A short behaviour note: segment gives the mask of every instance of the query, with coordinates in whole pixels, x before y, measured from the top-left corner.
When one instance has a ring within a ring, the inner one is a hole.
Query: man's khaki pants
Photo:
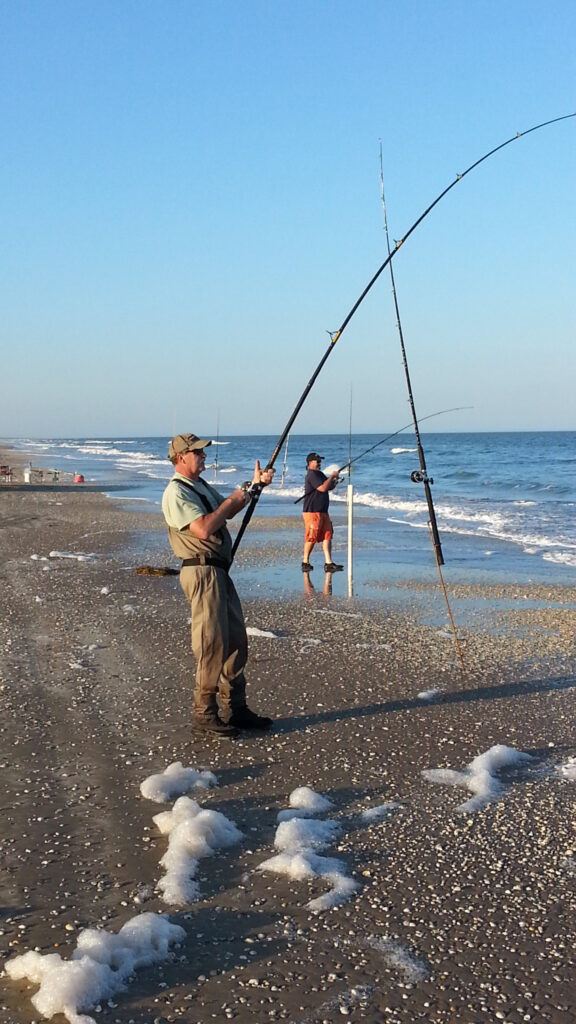
[[[191,605],[191,626],[192,648],[197,664],[196,684],[194,694],[194,715],[212,717],[218,713],[217,695],[225,717],[246,706],[244,670],[248,655],[247,635],[240,601],[231,579],[225,570],[211,566],[183,566],[180,575],[180,583]]]

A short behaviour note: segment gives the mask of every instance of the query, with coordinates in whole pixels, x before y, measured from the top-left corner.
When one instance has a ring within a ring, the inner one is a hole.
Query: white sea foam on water
[[[282,494],[283,497],[299,498],[303,496],[303,484],[299,486],[295,487],[286,486],[282,488],[280,478],[271,485],[265,489],[264,494],[269,493],[275,493]]]
[[[408,453],[413,453],[417,451],[417,448],[394,447],[390,449],[391,454],[395,455],[399,454]]]
[[[455,504],[438,502],[436,508],[440,529],[444,532],[462,536],[475,536],[503,541],[522,547],[526,554],[536,554],[545,549],[544,559],[560,565],[576,566],[576,545],[567,533],[559,533],[555,536],[552,532],[538,534],[534,532],[534,523],[518,517],[521,513],[512,514],[498,509],[490,510],[475,510]],[[354,497],[355,504],[368,506],[377,510],[401,513],[405,518],[391,515],[386,518],[388,522],[421,530],[428,530],[426,503],[420,500],[409,500],[367,492],[357,491]],[[336,502],[346,500],[345,496],[336,494],[331,497]],[[560,547],[560,551],[546,551]],[[534,503],[524,503],[527,508]],[[419,515],[427,518],[418,520]]]
[[[125,923],[117,934],[101,929],[84,929],[78,934],[76,947],[69,960],[63,960],[58,953],[42,954],[30,951],[7,962],[5,967],[6,973],[12,980],[26,980],[41,987],[31,1000],[35,1010],[47,1019],[61,1013],[70,1024],[95,1024],[95,1018],[83,1013],[96,1007],[104,999],[108,999],[125,989],[130,978],[135,971],[167,959],[172,946],[185,940],[186,932],[182,927],[170,923],[166,916],[151,913],[136,916]]]
[[[219,848],[227,848],[241,841],[243,835],[233,822],[220,812],[203,808],[187,796],[181,796],[176,802],[172,810],[158,813],[153,819],[160,832],[168,836],[168,850],[159,863],[167,873],[158,881],[157,888],[166,903],[173,906],[183,906],[199,898],[200,892],[195,877],[200,859],[210,856]]]
[[[576,566],[576,553],[572,553],[559,551],[560,552],[547,552],[542,555],[543,560],[558,564],[572,566]]]
[[[182,796],[194,789],[208,789],[219,784],[215,775],[207,770],[197,770],[191,767],[184,767],[181,762],[173,762],[164,771],[147,777],[140,785],[140,792],[144,798],[160,803]]]
[[[474,758],[463,770],[439,769],[422,770],[423,777],[431,782],[466,788],[475,795],[469,800],[457,806],[457,811],[464,813],[471,813],[500,798],[505,791],[506,786],[493,774],[505,768],[531,761],[531,756],[512,747],[498,744]]]
[[[367,937],[366,942],[369,947],[382,954],[385,961],[389,966],[399,971],[403,976],[405,981],[411,984],[416,984],[426,979],[430,975],[430,970],[424,960],[418,957],[404,945],[389,936],[378,936],[372,935]]]

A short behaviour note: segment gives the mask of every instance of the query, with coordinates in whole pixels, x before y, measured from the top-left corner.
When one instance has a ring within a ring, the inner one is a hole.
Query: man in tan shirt
[[[274,470],[261,470],[257,460],[253,477],[226,498],[200,477],[205,465],[205,448],[212,443],[193,434],[180,434],[171,440],[167,454],[176,471],[163,493],[162,508],[168,528],[170,544],[175,555],[182,560],[180,583],[191,605],[192,647],[197,664],[193,717],[194,728],[230,738],[241,729],[269,729],[273,720],[250,711],[246,703],[244,670],[248,655],[248,646],[242,607],[229,573],[232,554],[232,541],[226,525],[249,501],[251,486],[266,486],[272,481]]]

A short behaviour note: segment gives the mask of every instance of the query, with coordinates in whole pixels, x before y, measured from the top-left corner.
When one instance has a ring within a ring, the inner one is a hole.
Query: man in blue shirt
[[[329,492],[335,488],[339,479],[337,470],[326,476],[319,467],[324,457],[315,452],[310,452],[306,458],[307,468],[304,487],[305,488],[303,509],[304,527],[304,544],[302,566],[302,571],[307,573],[313,569],[310,559],[311,553],[316,543],[322,543],[325,562],[324,569],[327,574],[342,570],[343,566],[333,562],[331,549],[333,533],[333,526],[328,512],[329,506]]]

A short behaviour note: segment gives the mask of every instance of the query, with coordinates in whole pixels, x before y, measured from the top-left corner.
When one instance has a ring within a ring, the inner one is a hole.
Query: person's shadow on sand
[[[567,676],[544,679],[526,680],[516,683],[510,683],[460,691],[440,692],[434,699],[409,698],[373,703],[368,705],[343,708],[303,716],[275,719],[274,732],[289,733],[325,723],[356,719],[417,709],[421,710],[437,704],[461,704],[502,699],[517,698],[533,694],[572,689],[576,686],[576,676]]]

